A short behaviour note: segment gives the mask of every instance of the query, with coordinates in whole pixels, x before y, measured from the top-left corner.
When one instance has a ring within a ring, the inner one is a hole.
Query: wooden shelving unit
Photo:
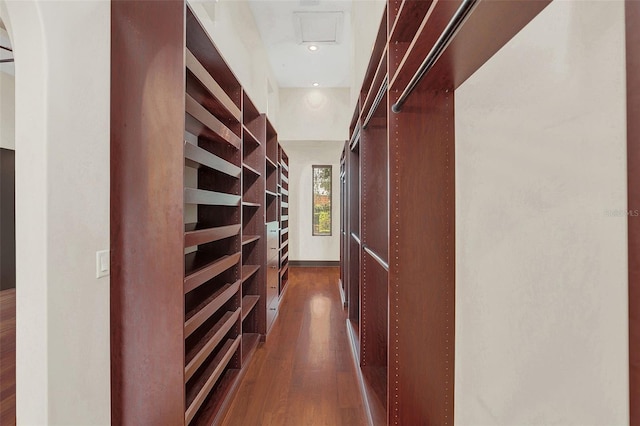
[[[139,424],[206,425],[219,423],[247,362],[261,340],[265,338],[275,316],[267,314],[267,274],[267,245],[266,220],[279,224],[278,147],[276,130],[252,102],[186,2],[168,2],[115,2],[112,6],[112,188],[111,235],[113,260],[111,265],[112,335],[112,421],[116,424]],[[276,257],[279,250],[278,225],[275,230]]]
[[[243,199],[245,203],[243,207],[242,277],[242,335],[266,335],[266,292],[265,288],[266,268],[266,259],[265,226],[264,221],[265,209],[264,200],[265,182],[264,178],[265,172],[265,116],[259,112],[245,92],[243,99],[243,163]],[[241,347],[244,358],[255,349],[259,340],[243,338]]]
[[[267,247],[266,251],[267,255],[267,280],[266,284],[267,298],[267,331],[270,330],[277,316],[279,304],[278,290],[279,286],[279,235],[280,231],[279,216],[279,201],[278,184],[279,180],[278,155],[278,141],[277,134],[271,123],[267,119],[266,124],[266,148],[265,165],[266,173],[265,178],[266,186],[264,195],[265,199],[267,236]]]
[[[388,0],[350,127],[350,139],[345,145],[341,160],[341,285],[348,311],[347,329],[360,370],[361,385],[372,424],[453,424],[455,252],[454,90],[545,7],[548,2],[501,2]],[[445,28],[458,28],[449,35],[442,35]],[[441,55],[431,62],[432,51]]]
[[[280,203],[279,221],[280,221],[280,230],[289,229],[289,184],[288,180],[289,172],[289,162],[288,157],[282,146],[278,146],[278,168],[279,172],[278,181],[278,187]],[[280,234],[280,240],[279,288],[278,291],[281,300],[287,287],[289,276],[289,236],[288,232]]]
[[[184,371],[185,407],[184,424],[197,424],[214,420],[202,416],[207,406],[215,402],[209,396],[223,374],[237,376],[241,368],[241,290],[242,230],[238,228],[242,221],[242,118],[238,113],[242,107],[242,88],[220,56],[206,48],[206,43],[212,44],[191,10],[186,8],[185,85],[185,165],[184,214],[186,223],[191,223],[191,217],[197,217],[196,229],[202,234],[222,229],[231,236],[204,243],[194,238],[189,232],[185,232],[185,276],[184,281],[185,327],[185,364]]]

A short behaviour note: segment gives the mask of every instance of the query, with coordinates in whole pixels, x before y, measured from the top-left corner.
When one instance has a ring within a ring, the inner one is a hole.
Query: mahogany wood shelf
[[[185,188],[184,193],[184,200],[185,204],[199,204],[204,205],[227,206],[239,206],[241,198],[239,195],[235,195],[199,189],[189,188]]]
[[[189,336],[215,313],[237,293],[240,285],[240,281],[236,281],[234,284],[226,284],[208,298],[204,300],[185,315],[186,319],[184,329],[185,327],[185,338]]]
[[[203,228],[199,229],[199,225],[197,223],[185,224],[184,246],[189,247],[204,244],[239,235],[241,228],[241,224],[209,228]]]
[[[191,291],[235,265],[239,262],[242,253],[237,253],[224,256],[210,263],[204,263],[198,255],[198,253],[192,253],[185,256],[185,265],[184,292],[187,293]]]
[[[261,173],[257,171],[253,168],[246,164],[243,164],[243,169],[248,172],[256,176],[256,177],[260,177],[261,175]]]
[[[274,169],[277,169],[277,165],[276,164],[273,160],[268,157],[266,157],[267,166]]]
[[[257,272],[258,272],[261,266],[259,265],[243,265],[242,270],[242,282],[246,281],[250,278]]]
[[[185,379],[189,380],[193,375],[233,326],[237,321],[240,314],[240,308],[233,312],[227,312],[209,331],[199,342],[198,345],[194,346],[190,351],[185,354],[186,367],[185,368]]]
[[[260,340],[260,334],[256,333],[243,333],[242,338],[242,349],[243,363],[246,363],[257,347]]]
[[[242,244],[243,246],[259,240],[262,237],[259,235],[243,235],[242,240]]]
[[[228,128],[209,111],[188,94],[186,94],[185,97],[186,113],[207,128],[221,139],[237,149],[241,148],[241,139]]]
[[[277,221],[289,212],[281,207],[282,188],[283,152],[276,130],[265,114],[258,110],[188,3],[181,1],[162,2],[113,2],[111,10],[112,33],[111,138],[111,256],[111,418],[114,424],[155,424],[162,423],[180,426],[220,423],[246,366],[260,341],[265,341],[274,318],[272,309],[277,309],[278,298],[268,298],[267,277],[273,275],[267,265],[274,253],[280,253],[280,238],[274,240],[278,250],[267,252],[266,220]]]
[[[243,322],[246,318],[252,311],[260,299],[260,295],[247,295],[242,298],[242,320]]]
[[[241,121],[242,117],[240,109],[235,104],[225,91],[207,71],[188,48],[185,48],[185,54],[186,68],[204,85],[212,96],[225,108],[228,113],[238,121]]]
[[[209,363],[207,367],[196,380],[191,389],[187,391],[186,399],[188,407],[185,414],[185,422],[188,423],[191,421],[213,387],[215,383],[222,374],[227,364],[228,364],[239,345],[242,337],[239,336],[234,339],[228,339],[216,357]]]
[[[187,164],[197,169],[200,165],[208,167],[212,169],[228,175],[232,177],[239,178],[241,172],[240,168],[225,160],[203,149],[192,143],[185,142],[184,147],[184,151],[185,159],[189,160],[194,164]]]

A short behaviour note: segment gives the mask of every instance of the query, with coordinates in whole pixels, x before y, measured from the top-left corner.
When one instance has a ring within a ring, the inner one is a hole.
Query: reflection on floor
[[[231,426],[248,425],[267,425],[298,426],[308,425],[355,426],[367,424],[348,338],[346,332],[346,314],[342,307],[337,283],[339,274],[339,268],[290,268],[289,287],[280,308],[279,315],[266,343],[258,348],[244,377],[224,423]]]

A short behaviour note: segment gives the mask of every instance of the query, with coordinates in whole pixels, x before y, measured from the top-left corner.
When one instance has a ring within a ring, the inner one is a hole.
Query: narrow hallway
[[[345,325],[346,314],[342,307],[338,289],[339,268],[291,268],[289,286],[273,329],[269,335],[266,343],[258,348],[235,397],[223,424],[234,426],[280,425],[287,426],[318,425],[366,425],[366,420]]]

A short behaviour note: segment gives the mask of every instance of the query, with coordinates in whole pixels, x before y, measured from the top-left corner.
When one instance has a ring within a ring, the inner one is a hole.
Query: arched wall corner
[[[10,36],[14,53],[16,74],[15,80],[16,96],[15,104],[16,174],[16,409],[19,424],[48,424],[48,397],[47,294],[46,236],[47,232],[46,185],[46,115],[45,86],[46,54],[42,23],[38,2],[30,1],[10,1],[0,0],[0,15]]]
[[[16,403],[18,424],[77,424],[108,425],[110,420],[109,277],[96,279],[96,252],[109,248],[109,163],[110,37],[110,2],[98,1],[76,2],[46,2],[31,0],[0,0],[0,13],[10,35],[15,56],[16,222],[16,268],[17,282]]]

